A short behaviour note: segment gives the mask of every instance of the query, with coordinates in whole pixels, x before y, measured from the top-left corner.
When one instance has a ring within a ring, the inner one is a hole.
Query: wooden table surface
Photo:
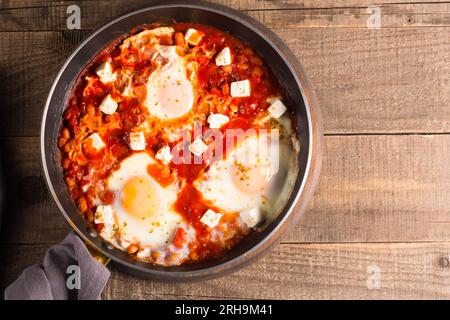
[[[299,224],[269,255],[238,272],[215,280],[185,284],[171,284],[139,279],[117,271],[111,265],[112,275],[103,295],[105,299],[241,298],[245,299],[400,298],[450,299],[450,3],[429,1],[349,0],[297,1],[219,0],[223,4],[242,10],[274,30],[293,50],[311,78],[323,112],[326,151],[319,185],[310,207]],[[0,290],[4,289],[26,266],[41,261],[47,248],[65,237],[69,227],[47,193],[41,174],[38,139],[42,110],[52,82],[63,62],[88,33],[113,17],[152,2],[148,1],[90,1],[0,0],[0,143],[6,178],[7,192],[0,239]],[[81,8],[81,30],[67,30],[67,7],[74,4]],[[368,6],[376,3],[381,11],[382,28],[367,29]]]

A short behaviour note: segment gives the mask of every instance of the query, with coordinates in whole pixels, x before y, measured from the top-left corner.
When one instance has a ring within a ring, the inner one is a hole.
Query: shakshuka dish
[[[78,209],[105,241],[140,260],[165,266],[173,266],[222,257],[245,237],[273,221],[283,208],[293,187],[297,172],[297,158],[300,148],[284,91],[269,69],[270,61],[264,61],[247,44],[225,32],[208,26],[188,23],[175,23],[171,25],[150,25],[134,30],[103,49],[80,74],[73,87],[64,114],[58,144],[65,181]]]

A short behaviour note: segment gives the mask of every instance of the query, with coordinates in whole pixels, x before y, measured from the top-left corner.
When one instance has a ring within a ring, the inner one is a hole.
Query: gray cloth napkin
[[[46,254],[42,265],[33,265],[25,269],[21,275],[5,290],[5,300],[63,300],[70,299],[89,300],[100,299],[103,290],[110,276],[110,271],[102,264],[93,258],[80,238],[72,231],[61,243],[50,247]]]

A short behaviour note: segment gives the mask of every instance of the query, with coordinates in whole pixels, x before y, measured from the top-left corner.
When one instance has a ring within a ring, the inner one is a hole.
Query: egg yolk
[[[276,155],[271,153],[271,149],[269,141],[269,136],[265,135],[261,135],[258,137],[250,136],[245,139],[242,144],[234,153],[234,161],[232,165],[231,171],[233,183],[243,192],[248,194],[252,194],[264,192],[267,186],[274,175],[276,170],[273,162],[274,162]]]
[[[163,120],[177,118],[182,116],[191,110],[194,100],[193,86],[186,76],[186,69],[184,60],[176,53],[174,45],[162,51],[163,55],[170,61],[164,67],[160,67],[151,74],[148,80],[147,87],[147,96],[144,104],[147,108],[150,114],[154,115]]]
[[[180,117],[185,114],[191,109],[193,101],[193,95],[192,86],[190,82],[184,78],[173,76],[172,80],[169,75],[167,78],[158,81],[153,89],[149,94],[151,96],[153,92],[153,96],[148,99],[153,102],[153,105],[150,105],[151,111],[164,119],[170,119]]]
[[[273,175],[271,171],[270,163],[264,163],[256,164],[248,166],[241,163],[235,162],[232,168],[232,176],[234,184],[243,192],[248,194],[252,194],[259,193],[263,192],[270,181]]]
[[[137,219],[145,219],[150,217],[157,212],[159,207],[158,200],[158,194],[153,183],[150,178],[144,177],[133,177],[127,181],[121,193],[121,203],[123,207],[128,213],[131,216]]]

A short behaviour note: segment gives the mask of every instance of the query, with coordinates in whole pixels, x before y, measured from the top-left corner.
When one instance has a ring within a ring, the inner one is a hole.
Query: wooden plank
[[[262,22],[271,28],[295,29],[310,28],[367,28],[367,24],[374,11],[370,10],[365,6],[359,7],[333,8],[290,10],[262,11],[248,11],[247,14]],[[379,6],[380,14],[380,28],[386,28],[418,27],[439,26],[450,26],[450,3],[443,3],[441,4],[388,4]]]
[[[326,149],[320,182],[311,206],[294,230],[285,237],[284,241],[288,243],[332,242],[366,242],[450,241],[450,172],[448,168],[448,154],[450,154],[450,135],[419,136],[415,135],[398,135],[378,136],[345,136],[341,137],[329,136],[325,137]],[[69,228],[47,193],[39,176],[40,168],[38,138],[9,138],[1,140],[1,149],[5,158],[7,195],[1,243],[53,243],[63,238],[68,232]]]
[[[325,132],[334,134],[353,133],[446,132],[450,132],[450,64],[450,41],[447,28],[424,28],[383,29],[379,30],[322,28],[298,30],[290,29],[274,29],[291,48],[303,64],[312,81],[323,112]],[[0,109],[0,119],[9,119],[0,128],[0,136],[23,136],[38,135],[42,112],[48,92],[61,64],[81,39],[87,34],[83,31],[63,32],[0,32],[0,81],[0,94],[9,99],[3,99]]]
[[[411,4],[420,4],[425,5],[444,3],[449,2],[444,0],[421,0],[423,1],[409,0],[396,1],[390,0],[378,0],[374,1],[370,0],[301,0],[248,0],[244,1],[240,0],[207,0],[210,2],[220,4],[241,10],[275,10],[308,9],[325,9],[329,8],[333,9],[355,7],[366,7],[370,5]],[[16,0],[12,2],[8,1],[2,2],[0,6],[2,10],[20,9],[46,7],[68,6],[74,4],[82,6],[92,6],[94,1],[99,6],[104,6],[106,2],[110,4],[109,8],[122,8],[125,4],[132,6],[130,10],[140,6],[148,6],[162,1],[134,0],[80,0],[76,1],[44,0]]]
[[[447,28],[393,29],[370,30],[364,29],[326,29],[291,30],[276,30],[279,34],[293,50],[304,66],[312,82],[319,99],[319,103],[322,109],[325,132],[334,134],[351,133],[449,132],[450,109],[448,107],[450,95],[450,66],[447,62],[450,58],[450,39],[443,35],[448,33]]]
[[[378,242],[450,240],[450,234],[448,230],[450,202],[450,171],[448,167],[448,155],[450,151],[450,136],[446,135],[425,136],[415,135],[402,135],[400,136],[368,136],[326,137],[326,152],[318,188],[313,199],[312,205],[294,231],[287,236],[285,241],[299,242],[309,242],[309,238],[316,242]]]
[[[278,246],[268,255],[234,274],[213,280],[194,283],[165,283],[140,279],[117,271],[111,265],[112,275],[103,294],[103,299],[201,299],[210,298],[239,299],[450,299],[450,269],[449,264],[450,242],[445,242],[436,243],[360,244],[286,244]],[[14,280],[27,265],[41,262],[47,247],[42,245],[9,245],[0,247],[3,259],[0,268],[0,286],[1,290]],[[381,271],[378,278],[377,270]]]
[[[40,162],[39,138],[20,138],[16,139],[1,140],[0,145],[4,178],[5,196],[4,206],[1,213],[2,215],[1,242],[28,243],[52,243],[62,240],[69,231],[69,227],[48,193],[42,174]]]
[[[243,10],[253,17],[273,28],[347,27],[367,27],[367,19],[373,12],[366,7],[375,3],[365,1],[341,1],[339,5],[328,2],[316,4],[309,2],[304,5],[298,2],[264,1],[239,1],[221,0],[215,2],[227,5],[233,8]],[[67,7],[71,5],[79,5],[81,13],[81,28],[85,30],[91,30],[96,28],[112,18],[148,5],[148,1],[137,0],[129,1],[104,1],[60,1],[29,4],[21,5],[15,3],[3,6],[1,13],[0,27],[1,31],[58,30],[67,30]],[[386,1],[379,1],[378,5],[381,11],[381,21],[383,28],[422,26],[450,26],[450,3],[390,3]]]
[[[0,48],[0,94],[3,98],[0,108],[0,116],[1,122],[0,135],[38,135],[44,106],[53,81],[64,61],[88,33],[84,31],[68,31],[64,32],[25,33],[21,32],[0,33],[0,40],[3,44]]]

